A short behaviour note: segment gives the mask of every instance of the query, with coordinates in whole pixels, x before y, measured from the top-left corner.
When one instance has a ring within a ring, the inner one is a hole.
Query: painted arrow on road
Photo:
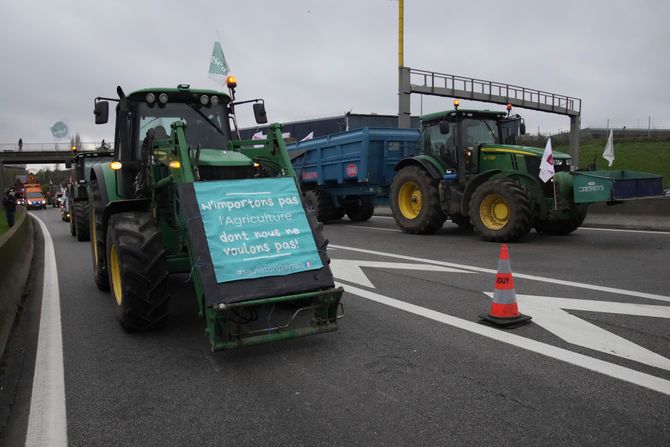
[[[331,259],[331,269],[335,278],[355,283],[370,288],[376,288],[373,284],[367,277],[361,267],[366,267],[390,269],[429,271],[457,273],[474,273],[472,272],[450,267],[445,267],[427,264],[386,262],[336,259]]]
[[[528,295],[517,295],[518,308],[524,313],[533,317],[532,321],[553,333],[568,343],[616,356],[666,370],[670,370],[670,359],[664,357],[569,313],[565,310],[597,312],[670,319],[670,307],[665,306],[575,299]],[[493,297],[491,293],[485,292],[488,296]]]

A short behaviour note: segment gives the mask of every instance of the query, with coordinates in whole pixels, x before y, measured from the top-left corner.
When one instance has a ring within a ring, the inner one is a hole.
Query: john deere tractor
[[[68,204],[70,215],[69,223],[71,235],[76,237],[78,241],[88,241],[90,238],[88,185],[92,168],[96,163],[106,163],[111,161],[112,153],[108,151],[84,151],[76,153],[74,163],[74,177],[72,182],[67,186]]]
[[[542,149],[515,145],[518,134],[525,134],[525,125],[521,116],[499,111],[457,109],[422,116],[422,129],[415,154],[401,161],[395,168],[397,172],[391,186],[391,206],[394,218],[403,231],[416,234],[427,234],[436,232],[448,218],[467,231],[473,228],[487,241],[513,241],[523,237],[534,227],[538,232],[552,234],[568,234],[581,226],[586,214],[586,204],[576,204],[573,199],[573,179],[570,174],[571,160],[568,154],[553,151],[555,177],[545,184],[539,177],[539,167],[543,153]]]
[[[166,323],[170,298],[169,275],[182,273],[180,280],[192,284],[200,315],[205,321],[205,330],[214,351],[337,330],[342,288],[335,288],[320,224],[303,209],[297,184],[278,124],[271,124],[266,140],[243,141],[239,139],[235,110],[241,104],[252,103],[257,123],[267,122],[263,100],[235,101],[236,80],[230,77],[227,92],[193,89],[186,84],[173,88],[148,88],[127,95],[117,87],[118,98],[96,98],[94,112],[97,125],[108,121],[109,101],[117,102],[113,162],[93,165],[89,185],[91,239],[94,279],[100,289],[111,289],[120,323],[128,331],[140,331],[154,328]]]

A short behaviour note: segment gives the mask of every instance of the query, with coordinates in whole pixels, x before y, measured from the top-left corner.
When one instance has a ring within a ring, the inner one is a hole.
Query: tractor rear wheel
[[[538,233],[550,235],[566,235],[576,230],[582,225],[586,215],[586,207],[571,210],[569,217],[564,219],[552,221],[544,220],[539,220],[535,222],[535,228]]]
[[[106,244],[108,272],[113,296],[117,304],[117,315],[122,326],[129,331],[149,330],[160,325],[167,319],[169,298],[167,291],[168,270],[166,260],[166,251],[163,246],[159,230],[150,212],[135,212],[117,213],[110,218]]]
[[[357,201],[361,203],[353,203],[349,205],[344,208],[348,217],[351,221],[356,222],[368,221],[374,214],[374,205],[371,199],[367,198],[363,198]]]
[[[90,240],[90,231],[88,219],[89,211],[89,206],[88,201],[78,201],[74,203],[73,210],[71,206],[70,218],[71,222],[74,218],[76,231],[76,236],[78,241],[86,241]]]
[[[307,209],[313,211],[318,221],[324,223],[341,218],[343,214],[339,215],[335,208],[330,194],[324,191],[316,190],[311,190],[304,193],[303,197],[305,206]]]
[[[407,233],[418,234],[432,234],[442,227],[447,217],[442,211],[440,206],[438,185],[437,181],[431,178],[426,171],[417,166],[408,166],[400,170],[395,176],[391,185],[390,202],[393,217],[400,228]]]
[[[527,235],[532,227],[534,206],[531,195],[517,182],[510,178],[500,178],[494,180],[490,180],[484,183],[476,189],[471,198],[469,212],[472,224],[485,240],[494,242],[507,241],[514,241]]]
[[[106,264],[105,243],[105,237],[103,231],[103,209],[101,196],[97,180],[92,180],[90,184],[89,211],[89,223],[92,255],[94,275],[94,281],[99,289],[105,291],[109,290],[109,283]]]

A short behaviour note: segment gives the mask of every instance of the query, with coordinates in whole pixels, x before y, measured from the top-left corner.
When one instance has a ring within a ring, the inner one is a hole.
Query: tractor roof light
[[[210,99],[207,95],[204,94],[200,96],[200,103],[204,106],[205,106],[209,103]]]
[[[235,76],[231,75],[227,77],[226,82],[227,86],[229,89],[233,89],[237,87],[237,80]]]
[[[460,104],[460,101],[456,99],[453,101],[453,105],[456,110],[457,110]]]
[[[509,113],[512,109],[512,104],[510,103],[509,102],[506,106],[506,109]]]
[[[110,168],[115,171],[120,170],[122,167],[122,163],[118,161],[112,161],[110,164]]]
[[[153,93],[148,93],[145,98],[146,102],[151,105],[155,103],[156,99],[156,95]]]
[[[168,95],[165,93],[161,93],[158,98],[160,103],[164,105],[165,104],[168,102]]]
[[[217,96],[212,96],[211,99],[211,103],[212,105],[216,105],[219,104],[219,97]]]

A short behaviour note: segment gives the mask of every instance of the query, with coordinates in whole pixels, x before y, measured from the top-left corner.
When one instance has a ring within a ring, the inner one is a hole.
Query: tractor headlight
[[[211,99],[211,104],[213,105],[217,105],[219,102],[219,97],[217,96],[212,96]]]
[[[153,93],[148,93],[145,98],[147,103],[150,104],[151,104],[155,103],[156,99],[156,95]]]
[[[160,103],[162,104],[166,104],[168,101],[168,95],[165,93],[161,93],[158,98]]]
[[[202,105],[206,106],[209,102],[209,98],[208,96],[203,94],[203,95],[200,96],[200,101]]]

